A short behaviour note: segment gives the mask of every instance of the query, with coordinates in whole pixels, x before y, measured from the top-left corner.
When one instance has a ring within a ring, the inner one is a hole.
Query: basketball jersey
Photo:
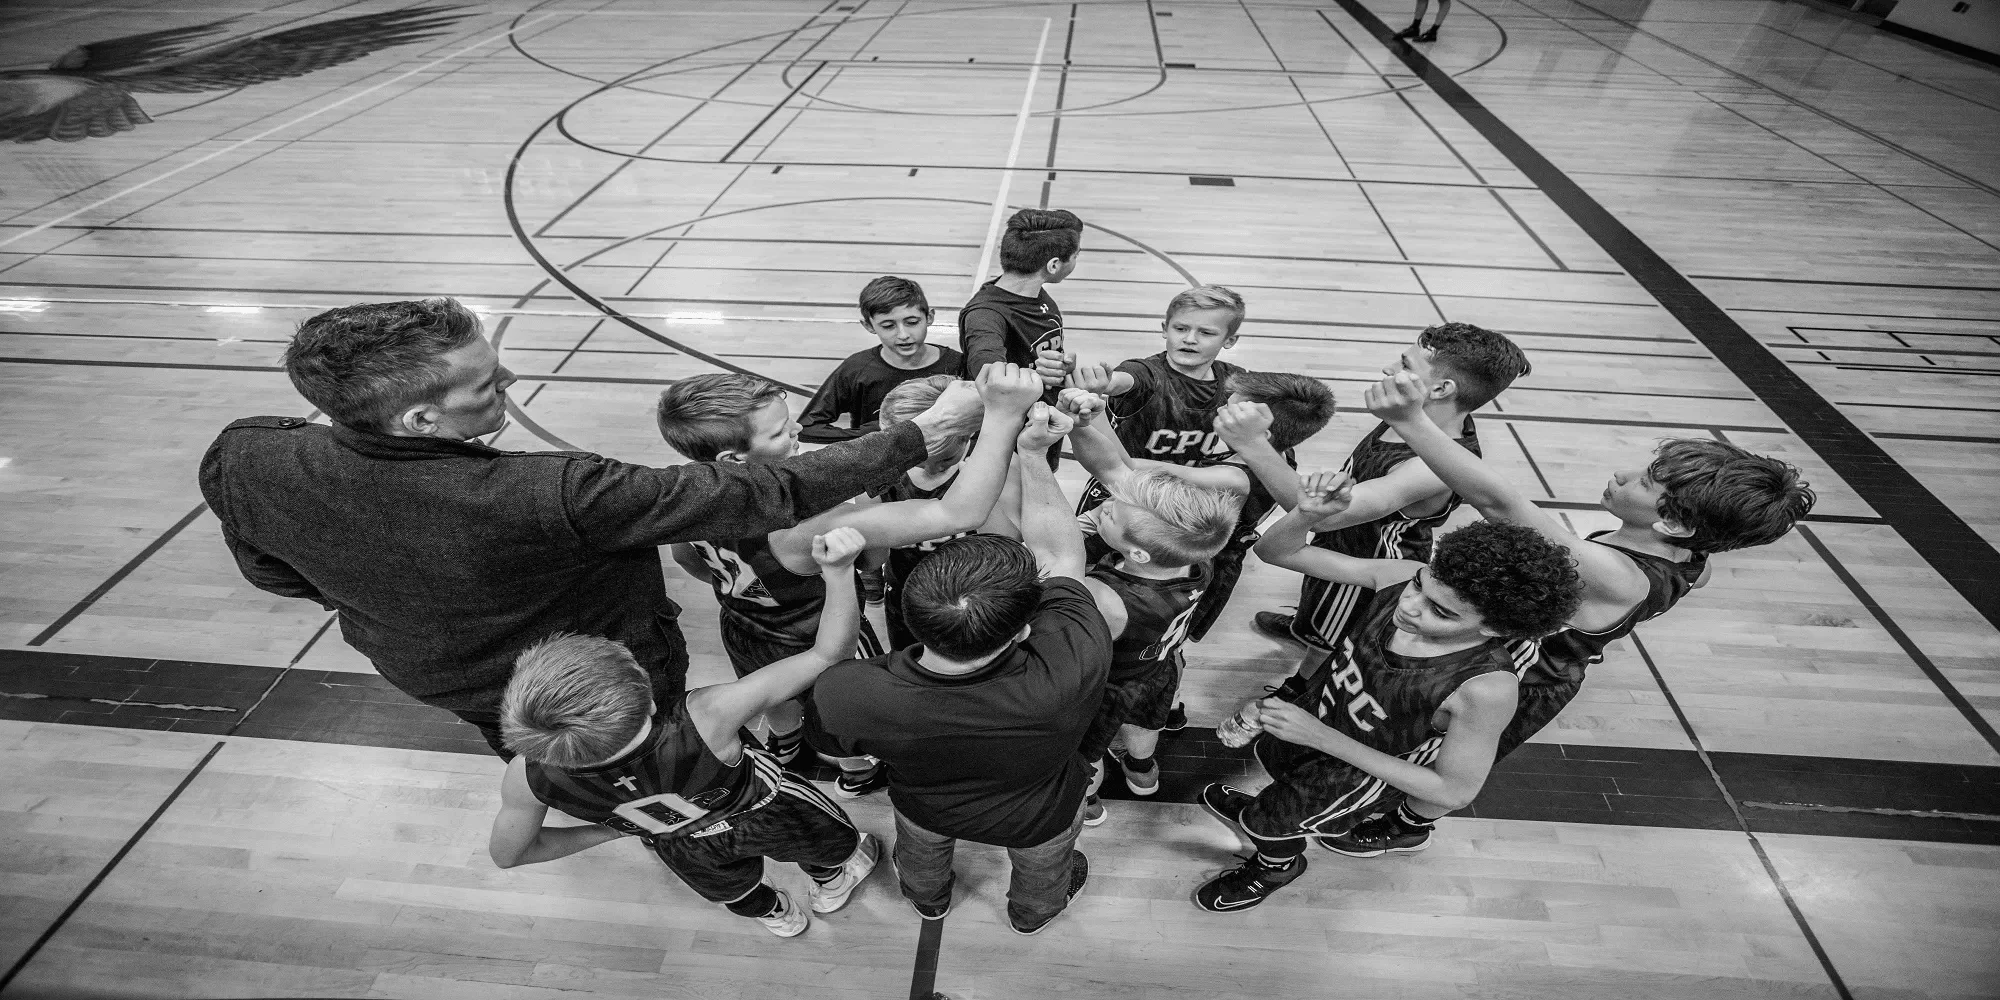
[[[1325,725],[1385,754],[1406,757],[1428,747],[1433,756],[1442,734],[1433,721],[1444,702],[1465,682],[1488,673],[1514,673],[1514,662],[1504,642],[1494,638],[1460,651],[1429,657],[1411,657],[1393,652],[1389,646],[1397,630],[1392,618],[1407,582],[1377,592],[1359,625],[1331,662],[1306,685],[1303,702]]]
[[[1207,564],[1196,564],[1189,576],[1173,579],[1153,579],[1132,575],[1115,568],[1116,555],[1095,564],[1087,575],[1108,587],[1120,597],[1126,610],[1126,626],[1114,643],[1110,675],[1107,684],[1114,685],[1150,672],[1159,662],[1175,655],[1187,638],[1197,604],[1212,576]]]
[[[1192,621],[1189,638],[1195,642],[1203,639],[1224,608],[1240,575],[1245,558],[1260,538],[1259,526],[1279,504],[1255,473],[1229,456],[1198,459],[1188,464],[1198,467],[1233,465],[1242,469],[1249,482],[1249,487],[1230,538],[1211,561],[1212,584],[1198,603],[1200,608]],[[1281,455],[1295,470],[1297,465],[1294,453],[1288,450]]]
[[[1523,686],[1543,687],[1582,683],[1587,666],[1603,661],[1603,651],[1611,643],[1630,634],[1639,625],[1667,612],[1692,590],[1706,568],[1706,555],[1696,554],[1684,563],[1606,543],[1598,543],[1617,550],[1632,559],[1648,580],[1648,593],[1625,617],[1604,632],[1591,632],[1569,627],[1540,639],[1514,640],[1510,645]],[[1610,532],[1602,531],[1589,536],[1593,539]]]
[[[1044,288],[1032,299],[998,287],[996,278],[983,283],[966,302],[959,313],[960,348],[966,367],[964,378],[977,379],[979,372],[971,369],[973,356],[966,333],[968,316],[982,311],[993,312],[1004,323],[1006,360],[1024,369],[1033,369],[1042,350],[1063,352],[1065,342],[1064,318],[1058,305]],[[1053,404],[1060,387],[1050,387],[1044,390],[1043,401]]]
[[[1130,395],[1109,397],[1109,411],[1118,437],[1131,457],[1185,465],[1201,458],[1219,458],[1230,451],[1213,430],[1216,412],[1228,397],[1227,378],[1245,369],[1219,360],[1213,363],[1213,381],[1199,381],[1176,370],[1162,353],[1121,363],[1119,369],[1143,368],[1149,377],[1151,391],[1128,407],[1120,406]]]
[[[726,763],[715,757],[688,716],[685,695],[671,709],[655,714],[653,731],[642,746],[607,764],[571,770],[529,762],[525,767],[529,788],[540,802],[571,816],[651,840],[661,837],[703,837],[729,830],[728,817],[762,807],[776,797],[781,765],[756,745],[749,732],[738,733],[744,747],[736,763]],[[689,821],[690,805],[698,818]]]
[[[728,541],[699,541],[691,543],[711,572],[715,592],[722,607],[776,631],[796,631],[802,626],[814,629],[825,598],[824,582],[820,575],[799,575],[788,570],[772,550],[767,535]]]
[[[917,565],[941,544],[974,532],[961,532],[947,536],[890,549],[884,571],[890,582],[897,583],[906,580]],[[950,476],[933,488],[926,489],[918,486],[907,472],[878,496],[885,503],[940,499],[956,480],[957,469]]]

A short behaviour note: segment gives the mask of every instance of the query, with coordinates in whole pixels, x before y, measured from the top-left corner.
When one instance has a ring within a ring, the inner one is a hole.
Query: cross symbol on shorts
[[[628,775],[622,777],[612,784],[623,789],[628,792],[636,791],[636,783],[633,777]]]

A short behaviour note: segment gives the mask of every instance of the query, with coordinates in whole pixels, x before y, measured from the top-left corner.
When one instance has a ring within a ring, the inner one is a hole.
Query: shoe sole
[[[1418,846],[1408,847],[1391,847],[1365,852],[1350,851],[1333,846],[1328,838],[1314,837],[1315,842],[1324,849],[1343,856],[1361,859],[1372,858],[1394,853],[1407,854],[1417,853],[1427,849],[1429,845],[1428,840]]]
[[[1083,821],[1083,825],[1087,827],[1095,827],[1103,825],[1108,819],[1109,815],[1108,808],[1099,814],[1094,818],[1086,817]]]
[[[1132,794],[1143,797],[1149,797],[1158,793],[1161,785],[1156,781],[1153,785],[1143,787],[1132,783],[1128,778],[1125,783],[1127,788]]]
[[[934,916],[925,913],[920,909],[914,901],[909,900],[905,897],[911,908],[915,912],[925,921],[932,921],[943,920],[949,913],[951,908],[948,903],[944,911]]]
[[[854,893],[878,865],[881,857],[881,849],[880,842],[870,834],[863,833],[861,847],[871,848],[867,865],[862,869],[852,885],[838,899],[823,907],[821,898],[816,896],[809,898],[810,908],[814,913],[829,913],[838,911],[850,901]]]
[[[887,787],[887,783],[862,790],[850,790],[841,786],[836,779],[832,790],[836,796],[843,799],[854,800],[864,797]]]

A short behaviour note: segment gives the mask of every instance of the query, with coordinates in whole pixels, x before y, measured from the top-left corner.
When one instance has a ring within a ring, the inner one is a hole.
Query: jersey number
[[[708,816],[710,811],[697,805],[674,793],[662,793],[618,804],[614,810],[615,815],[652,835],[664,835],[686,827]]]
[[[1156,660],[1164,660],[1171,656],[1178,647],[1186,641],[1202,592],[1197,590],[1190,598],[1190,606],[1177,616],[1154,644],[1146,649],[1143,655]]]
[[[716,587],[720,593],[745,601],[769,607],[779,607],[779,602],[770,593],[751,566],[732,551],[718,547],[706,542],[694,542],[693,546],[713,575]]]

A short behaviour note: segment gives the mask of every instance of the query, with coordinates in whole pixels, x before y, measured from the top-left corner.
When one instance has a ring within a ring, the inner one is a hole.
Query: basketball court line
[[[991,269],[1008,205],[1008,198],[1030,116],[1052,20],[1043,18],[1037,49],[1016,118],[1008,154],[1001,170],[999,184],[992,205],[992,211],[968,295],[976,294],[986,281],[986,276]]]

